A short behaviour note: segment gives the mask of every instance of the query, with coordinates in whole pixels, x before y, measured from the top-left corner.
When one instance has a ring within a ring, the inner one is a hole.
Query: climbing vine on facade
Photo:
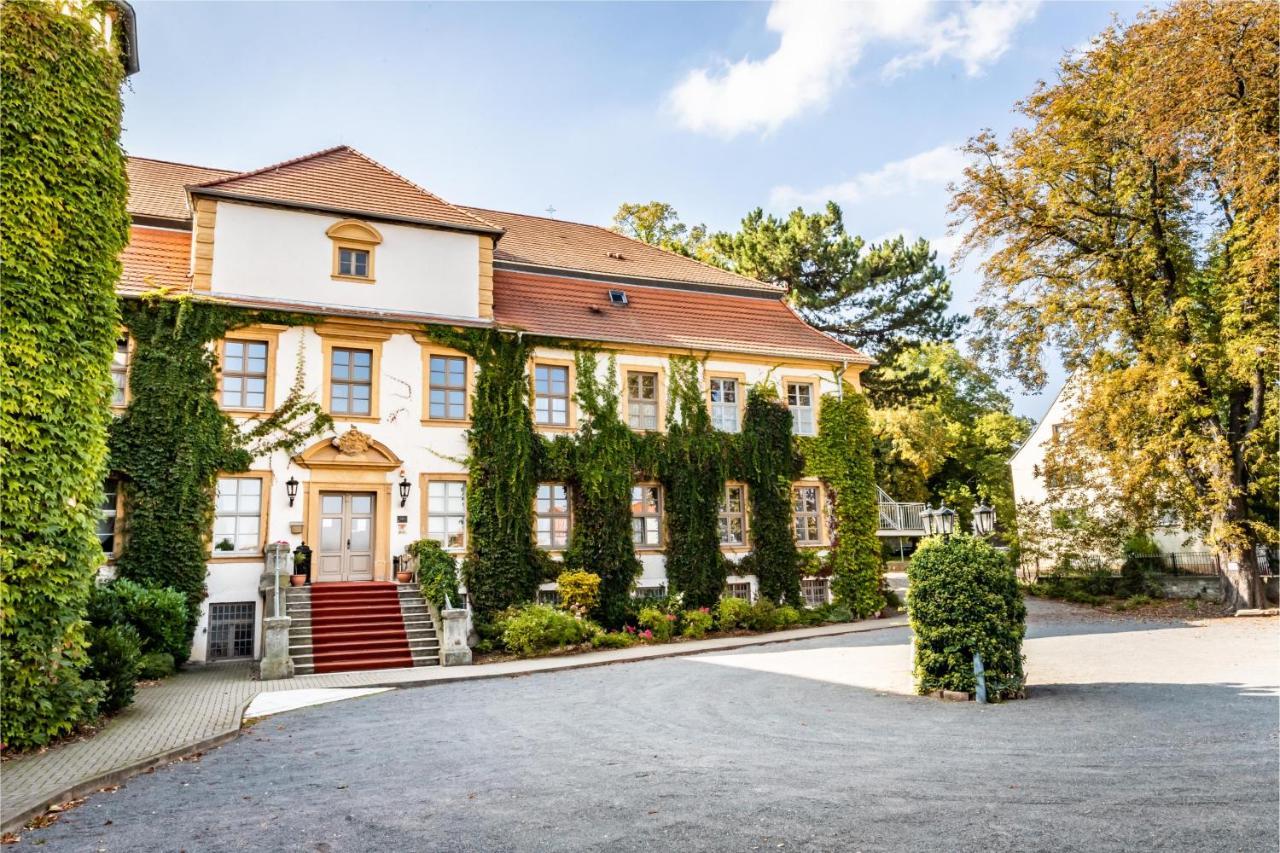
[[[737,477],[747,484],[751,513],[751,551],[740,566],[738,574],[756,574],[761,597],[794,605],[800,605],[800,569],[793,522],[792,483],[802,474],[803,464],[792,435],[792,414],[780,401],[776,389],[771,383],[763,382],[752,386],[748,393],[742,434],[737,439],[738,450],[734,455]]]
[[[40,2],[0,4],[0,114],[4,203],[0,207],[3,332],[0,343],[0,459],[5,473],[0,491],[0,659],[2,740],[10,748],[41,746],[96,712],[98,685],[79,676],[86,662],[83,618],[94,573],[102,561],[102,550],[94,532],[101,501],[111,387],[110,364],[119,322],[114,291],[128,234],[126,168],[119,143],[123,70],[116,51],[102,49],[102,35],[86,17],[99,11],[95,3],[80,11],[67,4]]]
[[[232,330],[257,323],[296,325],[312,322],[308,317],[277,312],[254,311],[159,293],[123,304],[123,322],[133,343],[130,370],[130,402],[124,414],[111,426],[110,467],[122,477],[128,533],[116,566],[118,575],[147,585],[171,587],[183,593],[188,603],[188,631],[193,634],[206,593],[205,580],[218,474],[246,471],[256,456],[279,450],[291,452],[332,427],[332,420],[301,388],[301,364],[292,391],[273,413],[240,426],[218,406],[217,354],[212,345]]]
[[[880,550],[877,534],[878,513],[868,406],[865,397],[846,384],[841,395],[823,395],[817,437],[806,444],[806,467],[809,474],[819,477],[825,485],[834,515],[833,537],[826,564],[832,573],[832,589],[837,602],[846,604],[857,617],[868,617],[884,607]]]

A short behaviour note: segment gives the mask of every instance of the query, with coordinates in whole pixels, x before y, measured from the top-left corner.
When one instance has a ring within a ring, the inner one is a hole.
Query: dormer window
[[[332,279],[345,281],[373,282],[375,274],[375,249],[382,241],[382,235],[370,225],[356,220],[342,220],[329,228],[326,233],[333,243],[333,266]]]
[[[626,292],[619,290],[609,290],[609,297],[610,301],[613,305],[624,306],[628,304],[628,298]]]

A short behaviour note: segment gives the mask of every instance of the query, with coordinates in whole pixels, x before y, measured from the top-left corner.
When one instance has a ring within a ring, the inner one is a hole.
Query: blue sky
[[[343,142],[354,146],[451,201],[536,214],[553,205],[559,218],[607,224],[620,202],[658,199],[674,203],[685,221],[728,229],[755,206],[782,213],[798,204],[813,208],[832,196],[843,205],[849,230],[872,240],[899,233],[929,238],[949,258],[945,186],[963,164],[953,148],[984,127],[1006,132],[1015,122],[1011,107],[1041,79],[1051,79],[1058,59],[1108,24],[1113,13],[1129,21],[1140,7],[1131,3],[936,3],[923,0],[836,5],[756,3],[136,3],[141,69],[126,94],[124,146],[133,154],[227,168],[254,168]],[[972,260],[954,273],[955,309],[966,313],[981,282]],[[1014,391],[1019,413],[1040,417],[1062,377],[1037,396]]]

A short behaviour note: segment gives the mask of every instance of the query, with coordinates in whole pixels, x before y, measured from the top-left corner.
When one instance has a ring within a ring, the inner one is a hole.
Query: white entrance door
[[[374,544],[375,494],[358,492],[323,492],[320,498],[321,510],[319,551],[317,561],[316,582],[373,580]]]

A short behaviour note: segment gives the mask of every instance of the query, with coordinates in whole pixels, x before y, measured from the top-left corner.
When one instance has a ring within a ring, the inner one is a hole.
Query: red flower
[[[639,635],[645,639],[652,639],[653,635],[652,630],[646,629]]]
[[[673,622],[677,619],[676,615],[672,614],[666,614],[666,621]]]

